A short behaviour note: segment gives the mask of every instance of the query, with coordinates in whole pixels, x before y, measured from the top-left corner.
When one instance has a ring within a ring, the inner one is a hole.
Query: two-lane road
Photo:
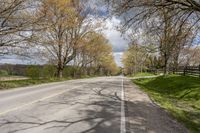
[[[126,133],[162,133],[187,133],[187,129],[173,119],[163,110],[153,104],[146,94],[137,89],[137,87],[132,84],[129,79],[121,77],[102,77],[98,78],[84,79],[78,80],[74,80],[63,82],[46,84],[29,87],[14,89],[16,90],[0,91],[0,133]]]
[[[103,78],[97,78],[77,80],[68,81],[59,83],[55,83],[23,88],[10,91],[6,91],[0,92],[0,133],[68,133],[84,133],[88,132],[93,133],[120,133],[121,117],[121,101],[122,79],[121,77],[109,78],[101,77]]]

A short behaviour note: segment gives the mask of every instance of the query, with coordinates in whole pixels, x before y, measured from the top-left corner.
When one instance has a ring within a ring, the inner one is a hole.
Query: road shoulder
[[[148,95],[143,92],[134,84],[128,79],[127,78],[124,82],[125,97],[126,103],[126,113],[127,125],[126,123],[127,132],[130,133],[134,132],[141,133],[146,133],[144,132],[151,133],[188,133],[188,131],[182,124],[178,123],[175,119],[171,117],[169,113],[152,102]]]

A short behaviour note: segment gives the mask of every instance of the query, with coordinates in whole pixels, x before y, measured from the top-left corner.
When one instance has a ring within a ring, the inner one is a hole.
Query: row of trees
[[[62,78],[64,68],[68,65],[73,65],[80,68],[83,74],[89,73],[87,67],[94,67],[97,69],[94,71],[101,71],[105,74],[113,74],[117,72],[117,67],[114,61],[112,54],[112,49],[107,40],[100,32],[101,21],[94,22],[95,17],[95,8],[93,14],[89,9],[88,11],[89,1],[84,1],[84,2],[77,0],[8,0],[0,0],[0,54],[7,54],[12,53],[19,55],[33,55],[38,58],[38,56],[44,58],[51,64],[55,65],[57,70],[56,76]]]
[[[144,47],[139,46],[141,45],[135,44],[131,44],[126,52],[124,53],[122,63],[123,61],[124,67],[124,73],[130,75],[134,74],[138,72],[143,72],[143,70],[147,69],[147,65],[151,64],[150,63],[150,60],[151,58]]]
[[[122,32],[129,32],[132,43],[130,44],[137,45],[136,47],[131,45],[128,51],[125,55],[124,60],[125,67],[130,67],[126,65],[130,64],[129,58],[132,58],[134,55],[136,59],[137,52],[140,52],[145,56],[139,57],[139,61],[135,60],[132,64],[132,66],[136,65],[139,66],[154,67],[152,68],[158,67],[163,68],[165,74],[167,74],[171,66],[177,68],[180,64],[180,58],[184,59],[183,56],[187,56],[188,52],[184,54],[185,49],[190,49],[194,47],[195,42],[198,37],[199,26],[200,16],[200,2],[193,0],[157,0],[159,1],[151,0],[144,0],[136,1],[138,0],[111,1],[107,0],[111,3],[113,11],[116,15],[119,15],[122,22]],[[152,60],[158,62],[149,64],[149,61],[152,62]],[[143,61],[143,65],[139,64]],[[131,50],[133,55],[131,55]],[[136,50],[141,49],[138,51]]]

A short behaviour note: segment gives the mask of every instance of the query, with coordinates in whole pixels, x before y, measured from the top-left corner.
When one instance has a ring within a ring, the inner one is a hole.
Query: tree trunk
[[[165,53],[164,60],[164,75],[167,75],[168,73],[168,58],[166,54]]]
[[[56,77],[58,78],[62,78],[63,76],[63,70],[64,68],[61,62],[59,64],[58,62],[57,69]]]
[[[57,76],[58,78],[62,78],[63,76],[63,70],[61,69],[57,69]]]
[[[178,53],[176,56],[175,54],[174,61],[174,67],[173,65],[174,69],[174,74],[178,71],[179,61],[178,63],[179,55]]]
[[[63,69],[64,67],[62,59],[62,46],[61,41],[59,41],[59,45],[57,46],[59,46],[58,53],[58,58],[57,71],[57,75],[56,73],[57,78],[62,78],[63,76]]]

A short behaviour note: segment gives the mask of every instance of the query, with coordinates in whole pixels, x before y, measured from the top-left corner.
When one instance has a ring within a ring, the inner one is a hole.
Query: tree
[[[112,3],[112,7],[114,14],[120,16],[122,21],[122,31],[125,32],[129,29],[142,29],[147,31],[147,34],[150,34],[157,38],[159,42],[158,47],[158,51],[161,57],[163,66],[164,74],[168,73],[167,72],[172,61],[177,68],[177,63],[179,59],[180,52],[186,44],[191,45],[185,42],[191,41],[194,35],[193,33],[199,30],[199,7],[198,7],[200,3],[196,1],[192,0],[185,0],[181,1],[173,0],[164,0],[156,1],[152,0],[132,1],[128,0],[120,1],[111,1],[107,0]]]
[[[124,53],[123,57],[123,61],[125,72],[125,74],[132,75],[130,74],[134,74],[138,72],[142,72],[143,70],[147,69],[146,67],[149,62],[149,54],[146,50],[145,47],[143,47],[139,45],[134,43],[135,44],[130,45],[128,50]]]
[[[44,29],[37,32],[35,34],[35,42],[40,44],[44,50],[45,48],[49,54],[51,59],[55,61],[57,68],[57,72],[56,76],[61,78],[63,70],[66,65],[67,64],[75,58],[81,41],[84,36],[90,32],[93,31],[94,26],[92,24],[92,20],[87,17],[88,13],[86,12],[86,8],[81,2],[73,0],[43,0],[41,4],[41,6],[37,15],[40,16],[44,16],[40,22],[36,27],[41,27],[41,29]]]
[[[182,50],[180,54],[180,56],[181,54],[180,59],[178,63],[182,66],[199,66],[200,64],[200,47],[198,46],[196,47],[191,47],[187,48],[187,47]]]
[[[102,67],[104,70],[104,75],[115,75],[119,73],[119,69],[117,65],[116,64],[116,63],[112,54],[109,54],[109,55],[102,57],[102,64],[101,62]]]
[[[0,55],[7,54],[9,53],[11,48],[15,48],[15,50],[11,51],[14,52],[18,54],[21,54],[16,52],[17,50],[16,48],[21,48],[26,47],[25,42],[29,40],[31,37],[31,27],[39,20],[33,20],[32,15],[33,13],[34,15],[34,10],[36,7],[37,3],[36,1],[28,0],[0,0]]]
[[[90,73],[91,72],[87,72],[91,70],[91,68],[96,68],[96,72],[106,74],[114,74],[117,68],[116,64],[112,55],[112,50],[111,46],[108,42],[108,41],[102,34],[93,32],[89,34],[85,36],[84,41],[83,39],[82,44],[78,51],[78,53],[76,57],[76,62],[78,62],[76,65],[82,70],[82,74]]]
[[[168,10],[169,13],[170,11],[171,17],[177,16],[175,17],[177,17],[176,21],[179,21],[179,19],[194,19],[193,24],[198,24],[199,20],[200,20],[199,16],[200,10],[200,2],[195,0],[156,0],[158,1],[152,0],[124,0],[122,1],[118,0],[112,1],[114,0],[106,0],[112,7],[114,14],[121,16],[124,18],[124,26],[127,26],[128,28],[132,26],[136,26],[133,24],[138,24],[142,22],[142,21],[146,19],[155,18],[159,11],[164,9]]]

